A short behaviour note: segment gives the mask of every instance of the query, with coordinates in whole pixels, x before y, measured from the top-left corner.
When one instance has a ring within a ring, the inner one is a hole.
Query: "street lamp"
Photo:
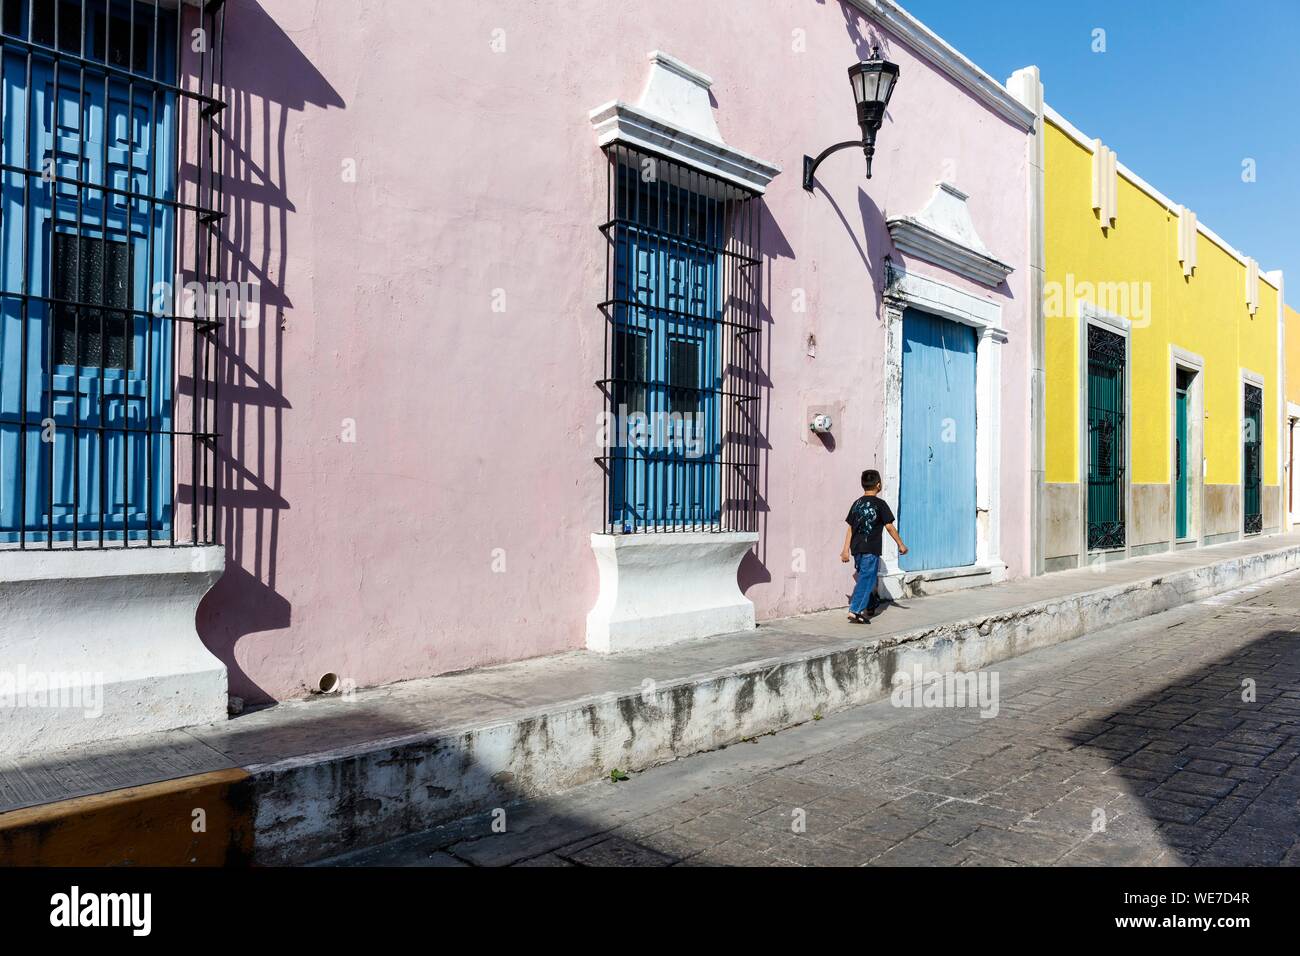
[[[846,148],[860,146],[865,153],[867,178],[871,178],[871,164],[875,149],[875,137],[883,121],[886,108],[899,74],[899,66],[880,57],[878,47],[873,47],[869,58],[849,68],[848,73],[856,104],[858,123],[862,131],[862,140],[844,142],[831,146],[814,159],[805,154],[803,170],[803,189],[812,191],[814,173],[823,160],[833,153]]]

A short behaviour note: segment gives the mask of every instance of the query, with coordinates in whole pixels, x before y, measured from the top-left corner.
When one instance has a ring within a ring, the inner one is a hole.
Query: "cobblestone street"
[[[1296,865],[1300,857],[1300,574],[1266,583],[1009,660],[996,667],[1000,691],[996,716],[982,718],[977,707],[915,709],[881,701],[770,736],[539,801],[479,816],[332,861],[348,865],[1018,865]]]

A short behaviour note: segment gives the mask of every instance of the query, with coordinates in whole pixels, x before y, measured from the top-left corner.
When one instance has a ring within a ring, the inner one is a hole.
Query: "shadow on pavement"
[[[1300,822],[1300,634],[1274,629],[1247,645],[1179,675],[1159,690],[1135,698],[1100,718],[1109,727],[1099,733],[1077,733],[1068,738],[1090,752],[1106,756],[1146,813],[1159,827],[1159,836],[1188,865],[1278,865],[1294,842]],[[1232,628],[1234,617],[1250,614],[1249,610],[1221,615],[1212,622]]]

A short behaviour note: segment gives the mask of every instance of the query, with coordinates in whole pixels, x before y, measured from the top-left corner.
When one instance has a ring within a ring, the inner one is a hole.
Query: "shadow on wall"
[[[769,494],[771,443],[771,404],[772,398],[771,355],[774,320],[771,304],[772,296],[773,272],[778,259],[794,259],[794,252],[764,200],[759,207],[761,241],[759,256],[763,260],[762,287],[758,290],[757,301],[761,333],[756,338],[757,353],[749,377],[759,387],[762,398],[757,414],[759,419],[754,430],[754,439],[760,460],[755,498],[759,537],[756,549],[746,552],[738,571],[738,584],[743,594],[754,586],[771,582],[772,574],[767,562],[767,530],[771,508]]]
[[[874,301],[879,305],[885,284],[885,257],[873,259],[868,249],[888,249],[889,237],[883,214],[865,190],[858,190],[861,235],[865,236],[868,248],[864,249],[857,232],[833,197],[815,183],[816,197],[827,200],[843,224],[846,235],[855,246],[864,266],[864,301]],[[767,494],[772,446],[770,422],[772,383],[764,371],[764,399],[763,422],[758,435],[759,448],[763,458],[758,503],[760,541],[756,551],[748,552],[739,569],[739,587],[744,594],[755,585],[771,583],[773,577],[766,551],[768,521],[771,509]],[[763,253],[767,264],[760,314],[765,330],[764,354],[770,356],[773,325],[771,281],[773,268],[778,258],[794,259],[795,253],[764,206],[763,235]],[[823,446],[832,453],[835,449],[834,438],[818,436]],[[760,371],[770,367],[770,361],[759,365]],[[792,443],[800,440],[792,436]]]
[[[219,502],[218,541],[227,547],[227,571],[200,606],[196,625],[205,644],[229,669],[229,692],[254,704],[272,700],[239,666],[235,652],[237,642],[247,635],[288,628],[293,608],[277,588],[277,555],[281,513],[291,507],[282,494],[283,443],[286,413],[293,406],[283,390],[283,325],[293,304],[287,294],[289,217],[296,212],[286,175],[286,143],[297,111],[346,107],[339,94],[256,0],[230,0],[226,7],[224,51],[225,113],[220,147],[224,163],[223,232],[218,278],[255,285],[259,304],[241,321],[229,321],[222,330],[216,374],[219,386],[216,416]]]
[[[866,15],[848,3],[840,0],[841,13],[845,21],[845,27],[859,60],[867,60],[873,48],[879,47],[881,56],[888,59],[890,55],[890,43],[889,38],[874,28],[870,28],[864,33],[862,25],[866,20]],[[824,5],[827,0],[817,0],[818,5]]]
[[[765,329],[762,360],[757,365],[764,390],[762,420],[757,439],[762,460],[758,501],[760,541],[755,551],[747,553],[739,569],[738,580],[741,591],[747,594],[754,586],[771,583],[774,577],[767,555],[767,532],[771,506],[768,496],[771,451],[771,396],[773,383],[769,376],[773,324],[772,303],[772,274],[777,258],[795,259],[795,253],[764,203],[762,225],[765,287],[760,298],[760,316]],[[868,249],[890,249],[890,240],[883,214],[865,190],[859,189],[858,197],[861,232],[868,247],[864,249],[857,231],[834,198],[815,182],[815,192],[819,198],[829,201],[861,258],[866,271],[867,294],[879,303],[884,285],[884,257],[873,260]],[[883,55],[888,56],[889,42],[887,37],[871,32],[864,34],[860,28],[861,12],[841,2],[841,13],[859,59],[867,59],[873,46],[880,46]],[[834,451],[834,438],[819,438],[828,451]],[[815,0],[821,6],[828,0]]]
[[[828,201],[843,224],[846,232],[856,247],[866,269],[868,278],[872,285],[871,296],[878,305],[886,285],[883,258],[873,259],[870,250],[892,250],[892,242],[883,214],[864,187],[858,190],[859,213],[865,250],[857,238],[858,234],[834,197],[823,189],[820,183],[814,182],[815,193]],[[857,9],[841,1],[841,12],[845,22],[845,28],[858,59],[863,61],[869,57],[873,48],[878,47],[882,56],[889,59],[891,45],[888,37],[873,29],[862,31],[864,15]],[[892,121],[892,116],[886,108],[885,119]],[[854,163],[860,157],[854,153]]]
[[[859,60],[866,60],[876,47],[883,58],[890,59],[892,47],[890,37],[872,26],[863,31],[864,13],[841,0],[841,12],[845,21],[845,28]],[[893,249],[893,243],[883,214],[864,190],[860,190],[859,202],[869,248]],[[858,249],[879,291],[876,296],[877,304],[882,303],[882,291],[886,288],[884,270],[871,261],[868,254]],[[1015,299],[1014,290],[1009,280],[1004,278],[992,291],[1009,299]],[[964,98],[970,98],[969,92],[961,88],[951,77],[941,74],[944,84]],[[908,258],[895,249],[892,254],[906,267]],[[886,150],[898,149],[890,137],[886,136]],[[887,107],[885,114],[886,120],[893,122],[893,115]],[[837,205],[835,210],[848,227],[847,221]],[[945,177],[951,178],[952,173],[941,173]],[[931,159],[940,159],[937,153]],[[826,0],[816,0],[820,5]],[[821,192],[820,184],[815,187]]]

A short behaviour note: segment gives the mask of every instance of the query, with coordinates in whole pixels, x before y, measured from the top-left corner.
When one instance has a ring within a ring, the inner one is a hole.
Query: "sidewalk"
[[[350,700],[334,697],[288,702],[226,722],[0,763],[0,864],[66,860],[151,863],[300,862],[379,842],[478,810],[577,786],[618,770],[634,770],[780,729],[884,696],[898,670],[974,670],[1014,656],[1300,568],[1300,533],[1137,559],[980,589],[906,600],[887,609],[868,626],[848,624],[841,609],[767,622],[757,629],[648,652],[609,656],[577,652],[361,691]],[[205,809],[207,832],[193,833],[193,809]]]

